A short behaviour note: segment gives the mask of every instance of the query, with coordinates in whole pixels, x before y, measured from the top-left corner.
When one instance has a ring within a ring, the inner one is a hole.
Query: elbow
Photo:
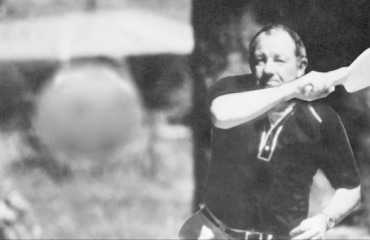
[[[231,128],[231,126],[227,126],[229,125],[224,122],[220,120],[212,114],[211,115],[212,124],[216,127],[222,129],[227,129]]]
[[[361,203],[361,186],[359,186],[351,190],[352,194],[353,204],[353,208],[354,208],[358,207]]]
[[[223,129],[227,129],[232,127],[230,126],[228,126],[227,121],[222,120],[222,118],[216,114],[215,115],[212,111],[211,114],[211,120],[213,125],[218,128]]]
[[[223,109],[222,108],[219,103],[216,102],[218,101],[213,101],[210,109],[211,119],[213,125],[218,128],[223,129],[227,129],[232,127],[233,126],[229,126],[229,119],[227,118],[225,110]]]
[[[358,187],[357,187],[356,191],[357,189],[356,193],[357,191],[357,200],[356,204],[357,202],[356,206],[358,206],[361,202],[361,185]]]

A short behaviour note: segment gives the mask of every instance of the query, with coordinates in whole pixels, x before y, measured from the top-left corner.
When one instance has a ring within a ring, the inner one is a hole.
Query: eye
[[[275,57],[277,58],[274,58],[274,61],[278,63],[285,63],[286,62],[284,58],[279,57]]]
[[[254,59],[255,63],[255,64],[260,65],[265,63],[266,59],[263,57],[257,57]]]

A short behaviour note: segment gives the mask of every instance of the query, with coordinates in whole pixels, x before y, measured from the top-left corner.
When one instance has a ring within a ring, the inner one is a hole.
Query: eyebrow
[[[250,55],[255,58],[262,57],[266,56],[266,54],[264,54],[264,53],[260,51],[260,52],[255,51],[253,54]],[[286,54],[282,53],[277,53],[272,57],[275,58],[282,58],[286,59],[287,58]]]
[[[284,54],[275,54],[274,58],[284,58],[284,59],[288,57]]]

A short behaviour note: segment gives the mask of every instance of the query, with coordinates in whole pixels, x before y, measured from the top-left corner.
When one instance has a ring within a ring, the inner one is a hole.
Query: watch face
[[[328,228],[333,228],[335,224],[334,219],[331,217],[327,217],[327,222]]]

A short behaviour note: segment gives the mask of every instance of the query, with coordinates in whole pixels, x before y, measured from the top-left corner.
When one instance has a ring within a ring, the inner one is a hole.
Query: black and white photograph
[[[370,239],[370,1],[362,0],[0,0],[0,239],[225,239],[229,240],[332,239]]]

